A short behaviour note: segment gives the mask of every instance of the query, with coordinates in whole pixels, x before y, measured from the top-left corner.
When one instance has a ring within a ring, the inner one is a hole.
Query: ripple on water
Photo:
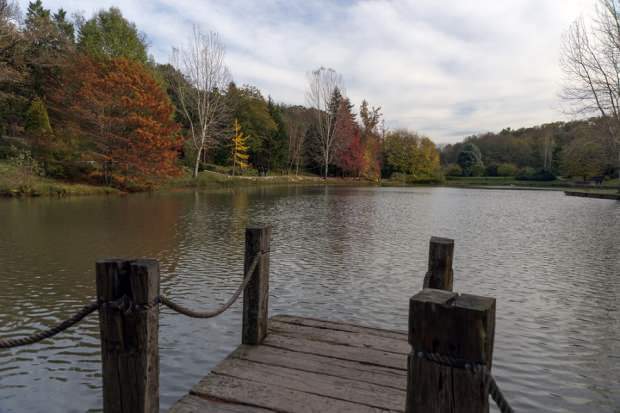
[[[290,313],[406,330],[409,297],[421,288],[431,234],[455,239],[455,290],[497,297],[497,316],[494,375],[517,411],[554,412],[620,412],[620,206],[616,202],[566,197],[556,192],[467,190],[439,188],[322,188],[280,187],[107,198],[0,202],[0,259],[4,272],[0,280],[0,336],[19,336],[53,324],[71,315],[94,296],[93,261],[104,256],[147,256],[161,260],[163,294],[195,308],[213,308],[227,299],[242,278],[244,229],[248,222],[270,222],[274,227],[271,260],[270,313]],[[32,346],[0,352],[0,412],[39,411],[43,405],[48,412],[82,411],[100,408],[100,362],[97,318],[92,316],[59,337]],[[237,302],[230,310],[214,320],[191,320],[163,309],[160,320],[161,392],[162,408],[170,406],[240,342],[241,304]],[[54,394],[72,395],[68,397],[49,397]]]

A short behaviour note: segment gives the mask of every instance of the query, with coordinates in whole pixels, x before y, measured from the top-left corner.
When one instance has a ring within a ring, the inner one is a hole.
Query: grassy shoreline
[[[325,179],[319,176],[307,175],[240,176],[232,176],[213,171],[202,171],[197,178],[193,178],[187,173],[180,177],[169,180],[152,191],[157,192],[175,190],[232,187],[285,185],[310,185],[355,186],[414,187],[445,187],[478,189],[527,190],[548,190],[561,191],[567,189],[589,192],[616,193],[620,186],[620,179],[608,181],[599,186],[591,186],[579,185],[567,180],[543,181],[522,181],[509,177],[450,177],[443,182],[408,182],[387,179],[377,182],[364,179],[333,177]],[[119,195],[127,193],[111,187],[67,182],[36,176],[23,176],[14,168],[0,161],[0,197],[38,197],[42,196],[55,197],[93,195]]]

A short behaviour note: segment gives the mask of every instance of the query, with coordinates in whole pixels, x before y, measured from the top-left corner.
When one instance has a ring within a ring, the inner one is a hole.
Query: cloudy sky
[[[324,0],[127,0],[44,0],[45,6],[53,9],[63,7],[70,12],[82,11],[87,18],[97,9],[116,6],[148,36],[151,52],[159,62],[167,62],[171,47],[185,43],[193,24],[220,33],[227,49],[227,61],[236,83],[254,85],[278,101],[295,104],[304,104],[306,73],[320,66],[332,67],[343,75],[347,94],[357,106],[364,97],[373,105],[381,105],[389,128],[408,127],[428,135],[439,143],[455,142],[473,133],[534,125],[564,118],[557,96],[561,83],[558,57],[562,34],[576,17],[592,14],[594,0],[411,0],[407,1],[387,0],[332,1]],[[27,0],[19,0],[23,11],[27,8]]]

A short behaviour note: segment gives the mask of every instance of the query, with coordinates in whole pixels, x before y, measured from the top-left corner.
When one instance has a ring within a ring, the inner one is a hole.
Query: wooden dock
[[[218,413],[357,412],[416,412],[489,413],[489,395],[504,413],[513,413],[491,374],[495,328],[495,298],[452,293],[454,240],[432,237],[430,241],[428,267],[421,290],[410,297],[407,333],[346,323],[283,315],[269,318],[269,262],[271,225],[246,228],[244,274],[237,289],[226,302],[213,309],[199,310],[186,307],[160,293],[159,262],[149,259],[110,259],[98,261],[96,265],[97,298],[72,316],[53,327],[25,337],[0,339],[0,349],[32,344],[49,338],[80,322],[84,317],[98,310],[101,346],[103,413],[159,413],[159,306],[166,306],[180,315],[203,319],[215,317],[227,310],[243,294],[241,345],[195,386],[170,409],[171,413],[208,412]]]
[[[171,408],[170,413],[211,412],[217,413],[252,412],[404,412],[407,386],[407,357],[411,348],[407,341],[407,333],[366,327],[345,323],[282,315],[273,317],[269,321],[268,333],[260,346],[241,345],[203,379],[184,397]]]
[[[608,192],[606,193],[602,192],[582,191],[564,191],[565,195],[570,196],[593,198],[613,200],[620,200],[620,193],[612,193]]]

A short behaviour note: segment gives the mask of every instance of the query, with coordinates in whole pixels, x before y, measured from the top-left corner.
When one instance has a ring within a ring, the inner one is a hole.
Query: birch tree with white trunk
[[[308,88],[306,94],[307,104],[314,109],[317,125],[319,144],[324,172],[324,177],[327,178],[329,165],[336,141],[335,128],[336,116],[330,109],[330,103],[336,89],[343,90],[342,82],[342,78],[334,69],[321,67],[308,74]]]
[[[226,108],[224,92],[231,79],[229,71],[225,63],[225,48],[216,32],[204,33],[195,25],[189,43],[186,47],[174,48],[171,59],[171,65],[183,75],[172,82],[179,101],[179,110],[188,121],[191,141],[196,152],[193,176],[197,178],[201,158],[215,141],[216,132],[226,118]]]

